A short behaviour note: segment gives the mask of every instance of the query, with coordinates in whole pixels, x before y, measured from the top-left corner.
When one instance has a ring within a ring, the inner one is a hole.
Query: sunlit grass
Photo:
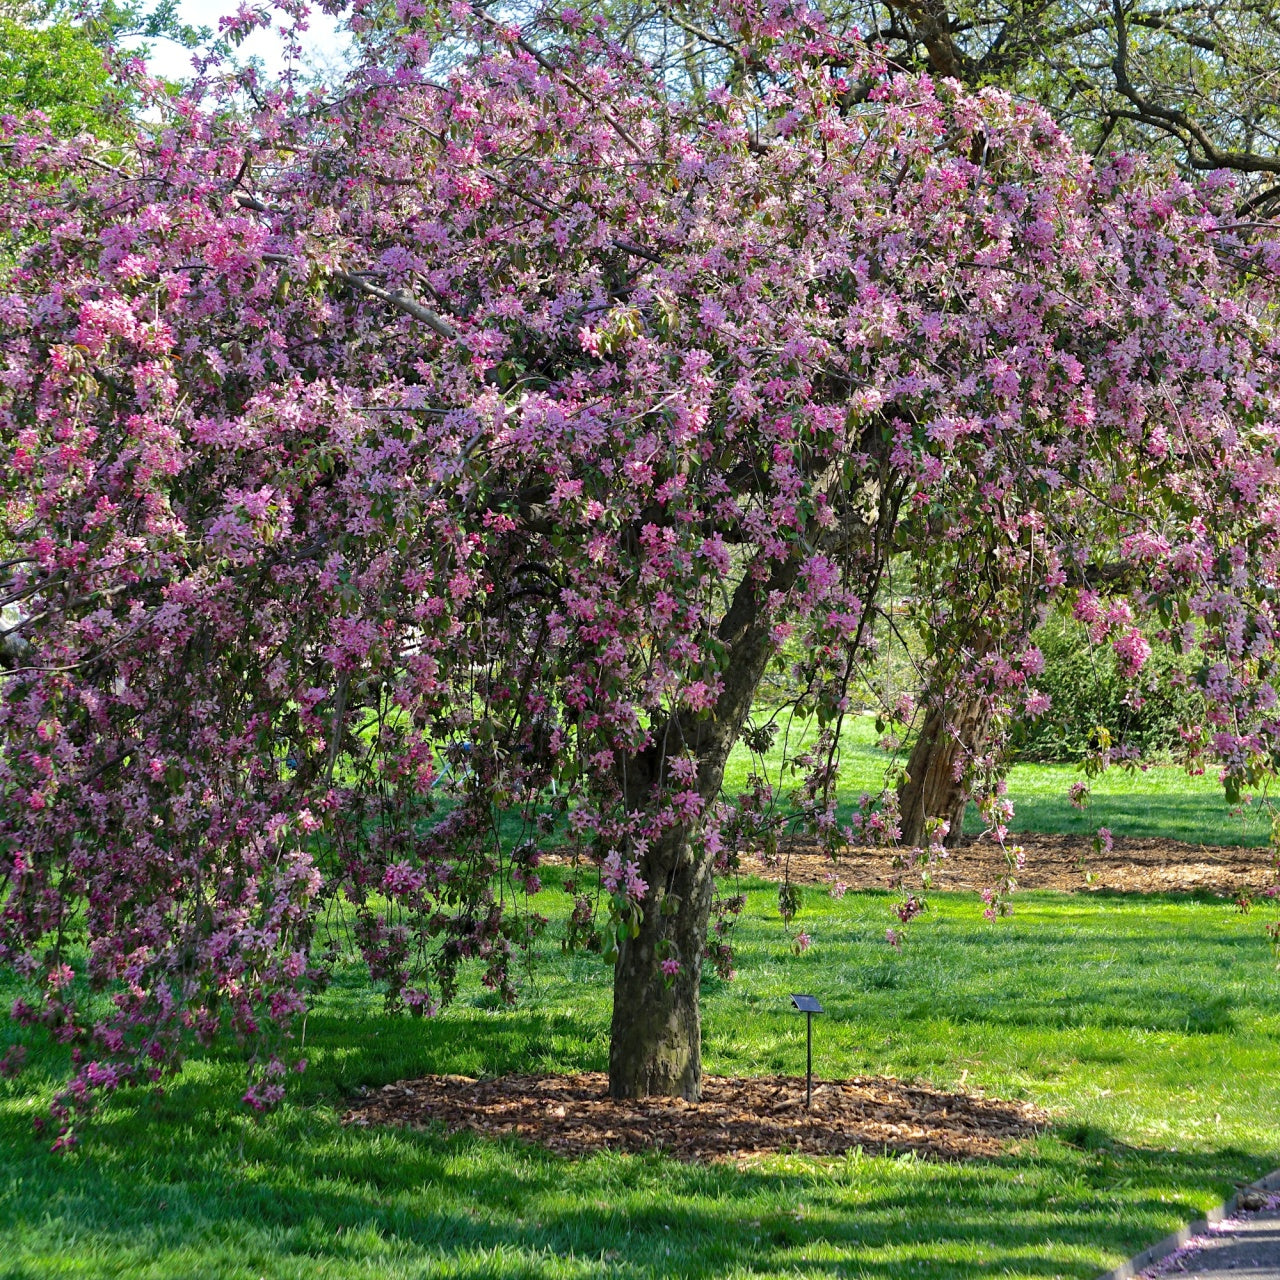
[[[1086,779],[1075,764],[1014,763],[1008,778],[1008,793],[1016,808],[1012,829],[1025,832],[1092,834],[1102,825],[1118,835],[1167,838],[1217,845],[1266,845],[1271,821],[1260,803],[1234,809],[1226,803],[1215,771],[1191,777],[1178,765],[1158,765],[1130,772],[1116,766],[1090,783],[1092,796],[1086,811],[1073,808],[1066,797],[1072,784]],[[841,739],[841,788],[846,808],[861,792],[876,794],[885,786],[887,769],[905,764],[905,754],[895,757],[879,748],[873,719],[861,716],[848,722]],[[785,788],[795,784],[796,774],[781,771],[786,744],[793,755],[808,739],[811,728],[796,721],[787,737],[785,724],[764,760],[768,780]],[[741,745],[735,751],[726,774],[726,788],[732,793],[743,789],[749,773],[760,766]],[[966,830],[975,833],[982,828],[973,805],[966,819]]]

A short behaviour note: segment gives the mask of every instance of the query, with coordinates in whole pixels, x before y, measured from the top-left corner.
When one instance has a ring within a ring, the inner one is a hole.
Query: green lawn
[[[1165,837],[1199,843],[1254,846],[1267,844],[1271,821],[1258,803],[1235,810],[1226,804],[1216,771],[1190,777],[1180,766],[1166,765],[1132,773],[1116,767],[1092,782],[1092,801],[1085,812],[1071,807],[1066,796],[1070,786],[1085,777],[1074,765],[1016,763],[1011,770],[1007,790],[1016,807],[1012,831],[1092,834],[1100,825],[1118,835]],[[879,793],[892,757],[878,748],[873,719],[860,717],[850,722],[841,739],[842,785],[851,798],[862,792]],[[731,792],[741,789],[753,765],[747,752],[740,746],[731,759],[725,785]],[[770,780],[777,785],[784,738],[781,731],[767,759]],[[805,740],[805,728],[797,723],[791,730],[792,751]],[[965,829],[976,833],[982,827],[971,805]],[[794,774],[783,780],[789,786]]]
[[[468,1277],[1092,1277],[1280,1161],[1280,987],[1258,921],[1214,900],[1024,894],[1012,919],[987,924],[972,896],[938,894],[899,954],[882,942],[890,902],[881,894],[850,894],[839,902],[807,890],[801,920],[815,940],[805,957],[791,956],[776,916],[775,888],[756,885],[738,939],[741,977],[704,986],[707,1070],[739,1074],[803,1070],[803,1020],[787,1012],[788,991],[814,990],[831,1012],[815,1024],[815,1066],[828,1077],[876,1071],[952,1085],[962,1077],[996,1095],[1030,1097],[1055,1112],[1055,1130],[998,1160],[948,1166],[860,1151],[835,1161],[785,1156],[751,1169],[685,1167],[662,1157],[603,1156],[576,1162],[517,1145],[467,1137],[342,1129],[337,1120],[351,1091],[419,1073],[604,1068],[609,1005],[608,972],[595,956],[562,957],[552,938],[526,1005],[502,1012],[474,988],[436,1021],[386,1020],[354,970],[345,971],[306,1025],[309,1067],[280,1113],[255,1123],[236,1106],[243,1071],[232,1055],[198,1057],[161,1101],[141,1092],[115,1098],[70,1157],[54,1157],[30,1129],[49,1087],[39,1074],[0,1084],[0,1277]]]

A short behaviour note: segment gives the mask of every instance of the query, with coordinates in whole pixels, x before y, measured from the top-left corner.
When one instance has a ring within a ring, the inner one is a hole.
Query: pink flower
[[[900,949],[905,935],[899,930],[891,927],[886,929],[885,936],[885,941],[890,945],[896,949]]]
[[[617,850],[611,850],[604,860],[601,867],[601,883],[606,892],[611,893],[616,892],[623,878],[621,856]]]
[[[898,904],[894,908],[901,922],[908,923],[918,915],[925,910],[925,902],[915,894],[909,894],[903,902]]]
[[[625,885],[628,896],[636,901],[642,900],[646,894],[648,886],[645,880],[641,878],[637,861],[628,861],[625,868]]]
[[[1033,645],[1024,650],[1018,657],[1018,662],[1024,673],[1028,676],[1033,677],[1042,673],[1045,666],[1045,661],[1041,650]]]
[[[70,985],[74,980],[75,974],[73,969],[68,965],[64,964],[56,967],[49,972],[47,979],[48,984],[51,990],[60,990]]]
[[[661,970],[665,977],[669,979],[674,977],[681,971],[681,966],[679,961],[672,958],[661,960]]]
[[[1135,629],[1130,629],[1113,642],[1113,648],[1120,659],[1124,674],[1131,677],[1141,669],[1151,655],[1151,646],[1141,632]]]
[[[1027,696],[1024,705],[1024,711],[1029,718],[1036,718],[1044,714],[1050,709],[1051,703],[1050,696],[1039,691],[1035,691]]]
[[[1103,612],[1101,602],[1095,592],[1085,590],[1080,592],[1074,608],[1074,615],[1077,620],[1088,625],[1096,624],[1103,618]]]

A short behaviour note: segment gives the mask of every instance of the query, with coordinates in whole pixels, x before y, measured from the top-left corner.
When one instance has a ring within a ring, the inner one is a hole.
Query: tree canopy
[[[1060,599],[1134,670],[1147,658],[1133,608],[1155,612],[1179,646],[1202,655],[1206,743],[1234,789],[1270,775],[1276,753],[1277,283],[1280,242],[1269,222],[1239,218],[1224,174],[1197,184],[1129,157],[1094,164],[1043,111],[1000,93],[898,72],[813,12],[771,3],[726,6],[717,16],[752,73],[684,98],[594,21],[570,10],[511,27],[468,5],[366,44],[367,63],[333,93],[267,94],[250,116],[222,110],[215,81],[157,109],[164,121],[108,164],[90,145],[5,128],[3,226],[20,249],[4,270],[0,438],[7,604],[21,610],[0,684],[0,957],[31,981],[14,1013],[75,1045],[77,1065],[58,1105],[67,1123],[103,1089],[161,1077],[194,1041],[238,1036],[250,1049],[254,1107],[281,1097],[293,1022],[327,978],[326,918],[346,917],[390,1006],[434,1013],[469,960],[511,995],[513,952],[543,925],[526,900],[550,846],[599,868],[604,949],[616,966],[610,1085],[618,1095],[699,1090],[698,991],[717,870],[782,820],[766,783],[740,798],[720,794],[728,751],[769,739],[751,717],[757,685],[788,639],[800,641],[802,700],[827,728],[792,760],[798,781],[787,812],[832,848],[897,835],[892,796],[869,799],[848,824],[838,820],[839,732],[892,557],[910,547],[917,623],[995,720],[1038,697],[1025,620]],[[1093,594],[1083,569],[1105,558],[1126,563],[1134,606]],[[1004,803],[995,788],[983,799],[994,837],[1005,840]],[[433,50],[462,49],[440,73]]]

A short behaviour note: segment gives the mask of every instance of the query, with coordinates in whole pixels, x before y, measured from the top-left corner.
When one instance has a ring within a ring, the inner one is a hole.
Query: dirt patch
[[[511,1075],[486,1081],[453,1075],[428,1077],[386,1086],[363,1099],[343,1117],[344,1124],[424,1127],[436,1121],[452,1132],[467,1130],[493,1137],[514,1137],[566,1155],[580,1156],[599,1150],[636,1151],[659,1148],[683,1161],[748,1160],[783,1151],[832,1156],[860,1146],[871,1151],[915,1152],[926,1157],[954,1160],[1001,1155],[1012,1141],[1030,1136],[1045,1126],[1048,1114],[1026,1103],[993,1100],[972,1093],[949,1093],[884,1077],[814,1082],[812,1110],[805,1107],[805,1080],[796,1077],[704,1078],[702,1100],[696,1104],[664,1097],[616,1103],[608,1097],[605,1073]]]
[[[1008,838],[1025,849],[1025,866],[1015,875],[1019,887],[1026,889],[1048,888],[1075,892],[1107,890],[1140,893],[1208,891],[1232,897],[1245,888],[1261,890],[1275,883],[1274,869],[1268,849],[1203,846],[1156,838],[1116,837],[1111,852],[1096,853],[1090,837],[1020,833]],[[779,881],[786,872],[794,883],[829,885],[839,880],[851,890],[887,887],[904,872],[894,865],[893,850],[852,849],[835,864],[813,846],[798,843],[771,865],[756,853],[742,856],[740,872]],[[1008,870],[1003,852],[989,841],[975,841],[956,847],[930,868],[935,888],[942,890],[979,890],[994,883]],[[908,871],[906,885],[918,886],[918,874]]]

